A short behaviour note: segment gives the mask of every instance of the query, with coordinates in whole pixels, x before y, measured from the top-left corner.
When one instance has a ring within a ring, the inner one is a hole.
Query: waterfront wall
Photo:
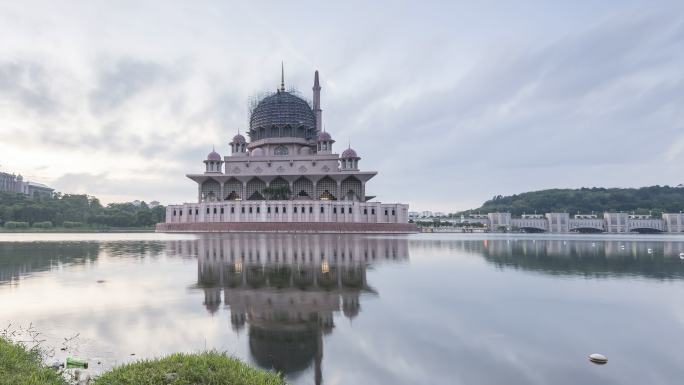
[[[171,205],[166,207],[166,223],[172,224],[209,223],[355,223],[380,224],[408,224],[408,204],[386,204],[375,202],[328,201],[320,200],[287,200],[283,201],[263,200],[261,201],[230,201],[191,203],[187,203],[180,205]]]
[[[194,223],[161,223],[156,226],[156,232],[194,233],[211,232],[232,232],[255,233],[354,233],[399,234],[414,233],[418,231],[416,225],[407,223],[354,223],[332,222],[198,222]]]
[[[513,218],[510,213],[491,213],[484,215],[478,215],[462,220],[463,222],[478,223],[484,224],[491,231],[510,231],[516,229],[555,233],[563,233],[587,231],[614,233],[625,233],[647,231],[670,233],[684,233],[684,213],[664,213],[661,218],[652,218],[647,216],[631,215],[627,213],[604,213],[602,218],[586,215],[578,215],[573,218],[567,213],[549,213],[542,215],[526,215],[521,218]]]

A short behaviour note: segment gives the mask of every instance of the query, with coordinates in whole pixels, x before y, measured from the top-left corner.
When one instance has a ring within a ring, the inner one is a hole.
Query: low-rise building
[[[18,193],[22,193],[30,197],[51,196],[55,190],[45,185],[30,181],[25,181],[21,175],[12,174],[0,172],[0,192]]]

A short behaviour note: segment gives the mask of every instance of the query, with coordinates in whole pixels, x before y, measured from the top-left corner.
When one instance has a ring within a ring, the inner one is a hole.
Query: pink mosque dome
[[[322,141],[330,141],[332,140],[331,135],[327,132],[323,131],[318,133],[317,139],[319,142]]]
[[[245,137],[240,134],[238,134],[234,136],[232,140],[232,143],[246,143],[246,141]]]
[[[356,151],[351,148],[348,148],[342,153],[341,158],[358,158]]]
[[[221,161],[221,155],[219,154],[214,150],[212,150],[212,152],[207,155],[207,160],[210,161]]]
[[[253,150],[252,150],[250,155],[253,156],[264,156],[264,150],[261,148],[257,148]]]

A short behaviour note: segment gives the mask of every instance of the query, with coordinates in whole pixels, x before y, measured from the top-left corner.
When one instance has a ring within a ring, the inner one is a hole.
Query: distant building
[[[433,212],[431,211],[422,211],[420,215],[421,218],[429,218],[433,217]]]
[[[0,192],[7,192],[22,193],[30,197],[49,196],[53,194],[54,190],[46,185],[29,181],[24,181],[22,176],[8,173],[0,172]]]
[[[472,214],[467,218],[461,218],[462,223],[481,223],[493,231],[521,231],[558,233],[581,232],[627,233],[644,232],[684,233],[684,213],[664,213],[661,218],[656,218],[650,215],[640,215],[624,213],[604,213],[602,219],[593,214],[576,214],[572,219],[568,213],[547,213],[543,215],[524,215],[519,218],[513,218],[510,213],[499,212],[484,214]]]

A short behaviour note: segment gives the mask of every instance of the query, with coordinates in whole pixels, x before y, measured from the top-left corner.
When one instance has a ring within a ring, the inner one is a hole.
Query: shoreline
[[[127,228],[105,229],[74,228],[61,228],[39,229],[27,228],[21,229],[10,229],[0,228],[0,234],[4,233],[9,234],[22,234],[45,233],[154,233],[155,229],[151,227],[149,228]]]

